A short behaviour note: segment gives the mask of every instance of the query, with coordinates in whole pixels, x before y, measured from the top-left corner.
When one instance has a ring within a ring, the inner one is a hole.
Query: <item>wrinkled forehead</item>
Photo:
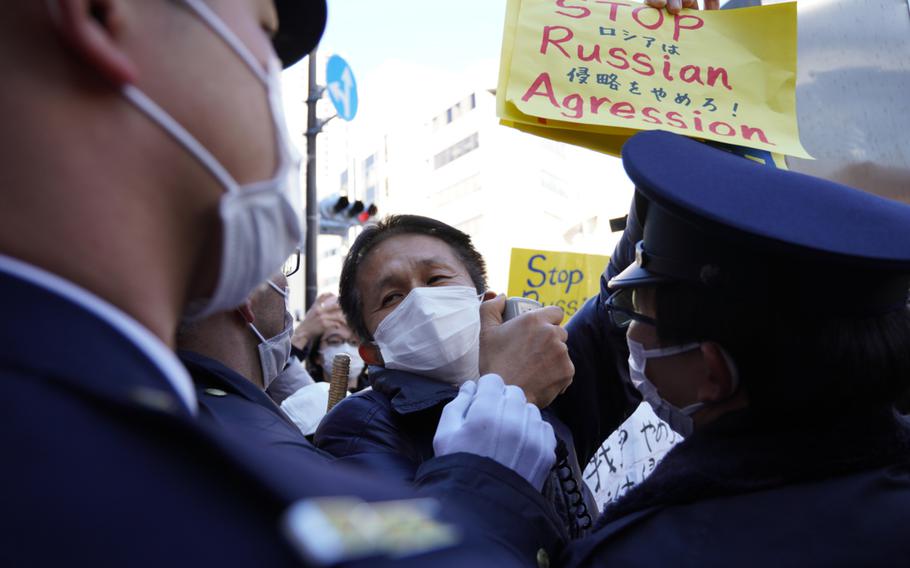
[[[358,284],[361,289],[365,287],[379,287],[391,278],[408,278],[435,267],[446,268],[467,274],[467,269],[452,247],[442,239],[424,234],[401,234],[387,238],[370,250],[363,262]]]

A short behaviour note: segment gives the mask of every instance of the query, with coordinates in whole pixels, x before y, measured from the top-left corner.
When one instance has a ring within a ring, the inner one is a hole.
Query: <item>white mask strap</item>
[[[696,342],[687,344],[662,348],[646,349],[642,349],[642,354],[644,358],[649,359],[667,357],[691,351],[700,348],[701,344]]]
[[[260,343],[266,343],[267,341],[264,337],[259,331],[254,324],[250,323],[248,323],[249,326],[254,333],[258,338],[260,341]]]
[[[270,280],[269,279],[268,284],[268,285],[278,293],[287,299],[288,295],[287,289],[283,289],[281,288]]]

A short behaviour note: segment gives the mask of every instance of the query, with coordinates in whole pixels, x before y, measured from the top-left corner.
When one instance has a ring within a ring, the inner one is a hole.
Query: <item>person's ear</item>
[[[119,42],[125,25],[125,3],[121,0],[46,0],[54,28],[67,46],[87,65],[96,71],[104,79],[117,86],[130,83],[135,83],[137,76],[135,65],[127,52],[123,50]]]
[[[242,305],[236,309],[247,323],[252,323],[256,320],[251,306],[251,302],[248,298]]]
[[[717,402],[727,399],[734,393],[736,386],[734,377],[735,371],[732,367],[732,361],[727,357],[723,348],[717,343],[708,341],[702,343],[700,349],[705,368],[705,375],[698,388],[697,396],[699,402]]]
[[[384,362],[379,347],[373,342],[364,342],[359,346],[358,351],[361,357],[367,365],[383,366]]]

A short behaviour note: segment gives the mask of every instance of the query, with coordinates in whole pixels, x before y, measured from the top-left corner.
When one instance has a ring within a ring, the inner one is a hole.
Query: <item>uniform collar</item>
[[[248,400],[266,407],[282,415],[278,407],[267,394],[253,383],[232,369],[214,359],[193,351],[178,350],[177,354],[190,373],[196,388],[204,392],[209,389],[215,389],[238,395]]]
[[[18,261],[0,256],[0,292],[4,299],[4,323],[0,327],[0,363],[5,368],[15,370],[43,380],[55,382],[120,404],[139,405],[152,410],[189,416],[188,400],[192,402],[192,413],[196,408],[196,399],[189,376],[171,351],[136,322],[115,308],[66,281]],[[190,386],[190,395],[177,387],[183,380]],[[136,340],[145,333],[155,339]]]
[[[409,372],[374,366],[370,366],[369,371],[372,385],[374,390],[383,394],[389,398],[393,409],[400,414],[407,414],[420,411],[446,403],[454,399],[458,392],[458,386]]]

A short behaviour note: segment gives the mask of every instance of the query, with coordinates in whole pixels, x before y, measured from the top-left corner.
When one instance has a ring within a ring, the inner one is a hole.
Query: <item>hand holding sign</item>
[[[672,14],[678,14],[681,9],[699,9],[698,0],[645,0],[646,4],[657,9],[666,8]],[[720,5],[720,0],[705,0],[705,10],[719,9]]]

